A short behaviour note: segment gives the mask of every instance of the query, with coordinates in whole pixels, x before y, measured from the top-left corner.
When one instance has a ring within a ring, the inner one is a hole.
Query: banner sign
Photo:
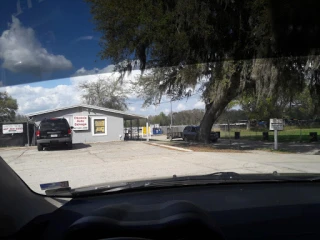
[[[23,124],[4,124],[6,125],[2,125],[2,130],[3,134],[10,134],[19,133],[23,133]]]

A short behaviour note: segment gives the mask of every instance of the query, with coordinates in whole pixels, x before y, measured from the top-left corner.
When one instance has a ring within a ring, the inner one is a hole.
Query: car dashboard
[[[75,198],[51,213],[39,216],[27,224],[16,237],[25,237],[29,235],[34,239],[288,239],[319,239],[320,233],[318,226],[320,213],[320,184],[315,182],[311,183],[269,183],[227,184],[162,188],[150,190],[142,190],[110,193],[101,195]]]

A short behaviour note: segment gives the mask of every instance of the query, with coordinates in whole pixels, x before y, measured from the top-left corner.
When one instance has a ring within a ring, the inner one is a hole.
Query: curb
[[[186,152],[193,152],[193,150],[183,148],[170,146],[161,144],[152,143],[148,142],[150,143],[147,142],[146,144],[152,145],[154,146],[166,148],[168,149],[181,151]]]

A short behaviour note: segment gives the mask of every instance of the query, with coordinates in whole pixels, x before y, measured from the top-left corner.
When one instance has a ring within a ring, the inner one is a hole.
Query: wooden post
[[[133,135],[132,131],[133,129],[132,124],[132,120],[130,120],[130,139],[131,141],[133,139]]]

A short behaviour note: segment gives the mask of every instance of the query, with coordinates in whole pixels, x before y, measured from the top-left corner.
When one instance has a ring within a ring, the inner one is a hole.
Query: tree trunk
[[[242,89],[240,89],[240,72],[235,72],[230,79],[230,83],[226,85],[224,82],[219,81],[216,85],[215,91],[219,91],[215,100],[210,103],[206,105],[205,114],[201,122],[200,126],[199,141],[206,143],[210,143],[210,135],[212,127],[214,123],[222,113],[227,106],[234,98],[238,96]]]
[[[214,122],[216,121],[223,111],[228,104],[230,102],[224,101],[223,102],[215,103],[212,102],[212,103],[206,105],[206,111],[204,116],[201,122],[200,127],[200,134],[199,139],[201,142],[208,143],[210,142],[210,135]]]
[[[246,129],[249,130],[250,130],[251,126],[251,123],[249,119],[248,118]]]

